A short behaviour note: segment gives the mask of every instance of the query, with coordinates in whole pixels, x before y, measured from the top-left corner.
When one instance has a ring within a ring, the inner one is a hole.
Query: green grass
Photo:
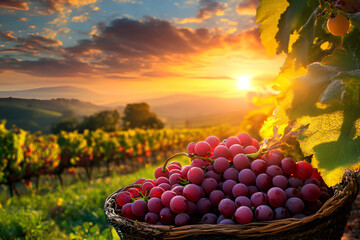
[[[2,199],[0,207],[0,238],[5,240],[10,239],[118,239],[116,233],[106,221],[104,215],[103,208],[106,197],[121,187],[132,183],[139,178],[144,178],[153,179],[156,166],[147,166],[132,174],[119,176],[113,171],[113,176],[106,178],[100,178],[96,179],[91,183],[81,181],[65,187],[54,187],[51,191],[47,190],[48,186],[44,186],[39,192],[29,191],[26,195],[19,197],[14,197],[7,200]],[[189,159],[182,157],[178,157],[177,160],[184,164],[189,164]]]

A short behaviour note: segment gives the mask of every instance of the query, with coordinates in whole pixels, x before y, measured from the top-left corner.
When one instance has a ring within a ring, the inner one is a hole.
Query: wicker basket
[[[209,240],[222,239],[241,239],[254,240],[275,239],[282,240],[299,239],[303,240],[308,239],[317,239],[322,240],[329,239],[333,240],[340,239],[343,234],[352,205],[359,191],[359,181],[358,172],[354,172],[350,170],[346,170],[341,183],[333,187],[334,191],[334,196],[327,201],[316,214],[300,219],[291,218],[280,220],[276,220],[265,222],[256,222],[243,225],[238,224],[232,225],[213,225],[208,224],[188,225],[180,227],[148,224],[144,222],[138,222],[125,218],[120,215],[121,210],[116,203],[116,197],[119,192],[127,189],[123,188],[118,190],[112,194],[106,199],[104,209],[106,219],[113,225],[121,239],[205,239]]]

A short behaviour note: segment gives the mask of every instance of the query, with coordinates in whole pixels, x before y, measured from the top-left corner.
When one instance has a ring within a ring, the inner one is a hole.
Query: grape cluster
[[[163,166],[159,167],[155,170],[155,179],[151,180],[142,178],[137,180],[133,187],[119,193],[116,200],[121,209],[121,215],[127,218],[152,224],[184,226],[183,225],[200,223],[209,224],[245,224],[254,221],[266,221],[275,219],[294,218],[301,218],[316,213],[327,199],[331,197],[331,191],[325,184],[316,168],[304,161],[296,162],[279,150],[272,150],[268,152],[263,152],[258,141],[244,132],[235,137],[230,137],[221,142],[216,136],[210,136],[204,141],[188,144],[187,153],[191,158],[191,165],[182,166],[178,161],[171,161],[167,167]]]

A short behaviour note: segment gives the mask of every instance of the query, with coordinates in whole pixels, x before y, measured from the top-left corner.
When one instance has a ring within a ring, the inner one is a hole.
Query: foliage
[[[151,128],[160,129],[164,127],[164,123],[158,118],[156,114],[150,111],[150,106],[146,103],[135,103],[133,104],[127,104],[124,111],[123,124],[124,129],[143,128]]]
[[[86,129],[91,130],[101,129],[108,132],[115,131],[119,129],[120,114],[117,109],[112,111],[108,110],[106,111],[102,111],[94,114],[88,117],[85,117],[83,121],[81,122],[77,128],[82,132]]]
[[[276,99],[277,111],[276,118],[272,117],[266,121],[261,131],[263,138],[271,136],[273,127],[278,126],[282,135],[288,122],[296,121],[297,127],[309,124],[309,128],[304,132],[299,140],[300,147],[305,156],[314,154],[313,165],[321,170],[325,180],[330,185],[338,183],[345,168],[356,168],[360,162],[360,141],[359,137],[360,129],[360,94],[359,90],[360,82],[360,36],[359,13],[350,13],[342,12],[340,7],[336,6],[336,1],[291,0],[282,2],[280,7],[275,7],[266,0],[260,0],[260,6],[257,12],[257,22],[261,24],[261,39],[268,53],[286,53],[287,57],[276,82],[276,89],[280,91]],[[326,24],[327,18],[333,14],[341,14],[346,16],[350,19],[351,25],[349,32],[343,36],[334,36],[327,31]],[[276,40],[271,42],[267,40],[275,36]]]
[[[57,134],[61,132],[62,131],[72,131],[76,130],[79,124],[78,120],[75,118],[65,118],[56,123],[51,126],[51,132],[55,134]]]

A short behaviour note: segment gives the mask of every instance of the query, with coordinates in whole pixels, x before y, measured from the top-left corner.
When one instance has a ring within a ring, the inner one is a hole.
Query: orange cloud
[[[88,16],[88,14],[86,11],[84,14],[77,16],[73,16],[71,20],[73,22],[84,22],[90,19]]]
[[[22,17],[17,20],[19,21],[24,21],[24,22],[28,21],[28,19],[24,17]]]
[[[27,28],[34,29],[37,27],[33,25],[32,25]]]
[[[244,0],[243,2],[238,4],[236,8],[237,13],[241,15],[256,15],[256,10],[257,8],[260,4],[258,0]]]
[[[1,0],[0,3],[0,7],[9,8],[20,10],[29,10],[29,8],[26,2],[10,0]]]

